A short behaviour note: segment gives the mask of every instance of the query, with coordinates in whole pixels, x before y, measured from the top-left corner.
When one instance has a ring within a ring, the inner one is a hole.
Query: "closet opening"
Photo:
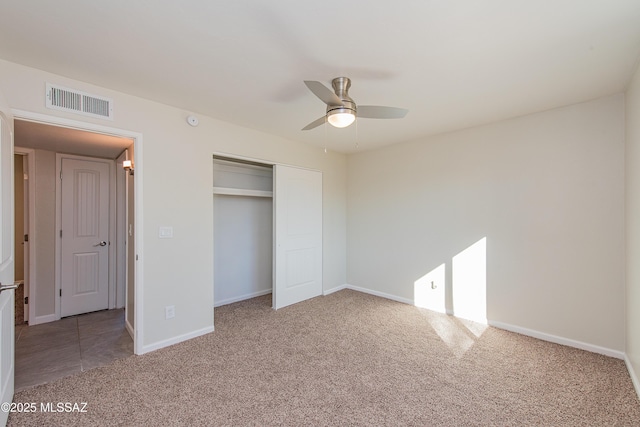
[[[214,258],[214,306],[216,307],[272,293],[273,281],[273,166],[250,161],[214,156],[213,163]]]

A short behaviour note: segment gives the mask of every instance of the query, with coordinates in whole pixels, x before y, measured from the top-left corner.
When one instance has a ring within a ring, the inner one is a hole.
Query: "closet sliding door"
[[[273,308],[278,309],[322,294],[322,173],[288,166],[275,165],[274,170],[274,275]]]

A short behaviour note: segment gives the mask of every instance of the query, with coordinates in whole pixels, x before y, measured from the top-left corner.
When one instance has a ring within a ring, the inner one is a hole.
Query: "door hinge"
[[[60,230],[59,235],[61,239],[62,237],[62,230]]]
[[[62,169],[60,172],[60,180],[62,180]]]
[[[24,242],[29,242],[29,236],[30,235],[26,234],[24,236]]]
[[[61,298],[62,294],[62,289],[60,289],[59,291],[59,295]]]
[[[28,305],[28,296],[24,298],[24,304],[27,305]]]

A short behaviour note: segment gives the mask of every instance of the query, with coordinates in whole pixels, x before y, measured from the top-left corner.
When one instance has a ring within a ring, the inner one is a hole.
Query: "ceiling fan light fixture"
[[[396,119],[403,118],[407,114],[408,110],[402,108],[368,105],[363,105],[357,106],[353,99],[349,96],[348,91],[351,85],[350,79],[346,77],[337,77],[332,80],[333,92],[322,83],[317,81],[303,81],[309,90],[327,106],[325,115],[317,119],[310,123],[302,129],[304,131],[316,128],[324,124],[328,121],[331,125],[337,128],[345,128],[352,124],[356,119],[356,115],[360,118],[387,119]]]
[[[352,124],[355,120],[355,114],[353,110],[347,109],[338,109],[327,112],[327,118],[328,122],[333,126],[337,128],[343,128],[347,127]]]

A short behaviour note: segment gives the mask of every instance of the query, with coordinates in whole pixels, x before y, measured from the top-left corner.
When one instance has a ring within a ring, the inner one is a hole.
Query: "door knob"
[[[95,246],[93,247],[102,246],[106,246],[107,244],[107,242],[106,241],[102,241],[98,243],[92,246]]]
[[[19,282],[15,282],[14,284],[8,285],[2,285],[0,282],[0,292],[7,290],[11,290],[16,289],[18,288],[20,284]]]

